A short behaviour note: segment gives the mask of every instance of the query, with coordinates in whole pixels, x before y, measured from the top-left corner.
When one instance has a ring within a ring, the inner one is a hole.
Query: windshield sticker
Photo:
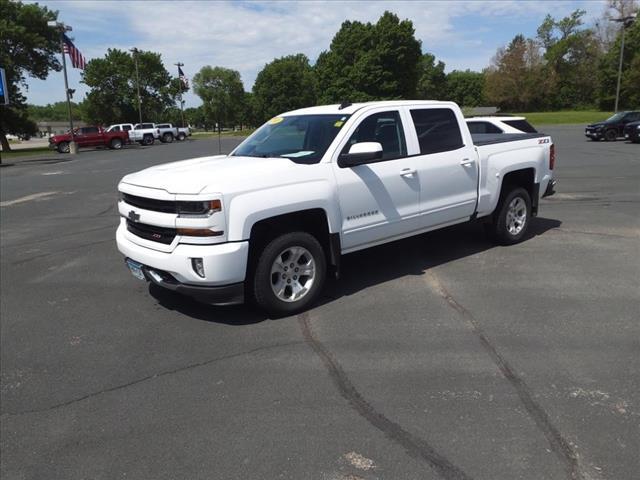
[[[285,119],[282,117],[275,117],[273,118],[267,122],[270,125],[274,125],[282,122]]]
[[[296,158],[306,156],[315,153],[315,151],[299,151],[292,153],[284,154],[280,155],[283,157],[287,157]]]

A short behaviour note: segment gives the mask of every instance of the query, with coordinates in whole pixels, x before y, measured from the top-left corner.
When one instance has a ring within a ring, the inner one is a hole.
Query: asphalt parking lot
[[[479,225],[459,226],[345,256],[342,280],[331,282],[319,306],[299,316],[272,320],[247,307],[210,307],[148,286],[130,276],[115,245],[117,182],[125,174],[157,163],[217,153],[217,139],[81,153],[75,159],[51,153],[50,160],[25,161],[0,170],[1,310],[1,475],[3,479],[368,479],[552,479],[619,480],[638,478],[640,442],[640,144],[586,142],[580,126],[545,127],[557,143],[557,195],[541,202],[540,214],[527,241],[513,247],[496,247],[486,240]],[[222,150],[229,151],[238,140],[225,137]]]

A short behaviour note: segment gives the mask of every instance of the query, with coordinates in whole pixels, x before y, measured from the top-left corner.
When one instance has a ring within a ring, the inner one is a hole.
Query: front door
[[[364,117],[351,133],[346,142],[340,149],[340,153],[348,153],[352,144],[364,142],[379,142],[383,148],[383,159],[352,167],[340,167],[335,160],[333,165],[338,185],[338,194],[342,218],[342,245],[343,251],[355,250],[395,236],[399,236],[407,231],[407,219],[419,213],[420,188],[415,159],[407,157],[407,146],[401,112],[399,109],[379,109]]]

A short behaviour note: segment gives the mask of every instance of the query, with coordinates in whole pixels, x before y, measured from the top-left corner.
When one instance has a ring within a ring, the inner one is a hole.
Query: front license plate
[[[140,264],[129,259],[127,259],[126,262],[133,276],[141,280],[146,280],[145,277],[144,273],[142,269],[142,264]]]

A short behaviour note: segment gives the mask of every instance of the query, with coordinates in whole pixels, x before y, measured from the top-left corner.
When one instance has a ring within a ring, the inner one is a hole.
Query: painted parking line
[[[0,207],[4,207],[22,203],[42,198],[47,197],[61,193],[62,192],[56,191],[52,191],[50,192],[42,192],[29,195],[12,200],[0,202]]]

